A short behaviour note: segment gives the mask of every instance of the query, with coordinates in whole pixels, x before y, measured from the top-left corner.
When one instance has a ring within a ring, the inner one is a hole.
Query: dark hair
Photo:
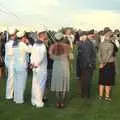
[[[120,34],[117,34],[117,37],[120,37]]]
[[[87,35],[89,34],[85,31],[82,31],[80,34],[80,36]]]
[[[88,32],[88,36],[90,34],[94,34],[95,30],[93,29],[89,31]]]

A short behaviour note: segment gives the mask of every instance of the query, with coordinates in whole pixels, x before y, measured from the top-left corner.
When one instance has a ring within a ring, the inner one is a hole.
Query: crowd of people
[[[72,61],[76,59],[76,78],[78,82],[80,89],[79,93],[83,99],[90,99],[91,97],[92,80],[94,71],[96,68],[96,62],[98,57],[99,63],[99,74],[98,83],[99,87],[98,88],[99,92],[98,99],[103,100],[110,102],[112,101],[111,93],[112,87],[115,83],[116,70],[117,66],[117,61],[116,56],[119,49],[120,43],[120,31],[116,29],[114,32],[109,28],[107,26],[104,30],[97,32],[95,30],[74,32],[70,28],[66,28],[63,32],[56,32],[54,36],[54,40],[52,44],[48,44],[48,39],[49,39],[47,30],[43,29],[38,30],[35,34],[31,33],[26,33],[25,31],[21,31],[14,29],[9,29],[9,31],[1,32],[0,35],[0,79],[3,79],[3,73],[8,74],[7,75],[6,86],[6,93],[5,98],[8,100],[13,100],[17,104],[24,104],[24,94],[26,86],[27,81],[28,71],[30,68],[33,72],[32,80],[31,101],[32,105],[38,108],[44,107],[44,104],[47,99],[46,92],[50,87],[52,92],[55,92],[56,100],[56,107],[60,108],[64,108],[65,101],[66,95],[69,91],[70,85],[70,73]],[[77,47],[77,56],[75,56],[76,50]],[[6,70],[3,72],[3,68]]]

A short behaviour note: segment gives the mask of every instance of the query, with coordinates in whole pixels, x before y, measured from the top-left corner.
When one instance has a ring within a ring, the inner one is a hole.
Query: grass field
[[[18,105],[14,103],[11,101],[6,101],[4,95],[5,97],[5,80],[1,81],[1,87],[2,85],[0,92],[1,96],[0,101],[0,120],[120,120],[120,79],[119,81],[120,75],[117,75],[117,78],[116,85],[113,89],[112,96],[113,96],[113,100],[111,103],[101,102],[96,99],[98,94],[97,91],[98,73],[96,69],[96,71],[93,80],[92,94],[92,98],[90,102],[89,103],[81,99],[78,93],[77,85],[77,81],[75,79],[75,70],[73,66],[73,68],[71,78],[71,88],[69,96],[67,99],[67,104],[65,109],[59,109],[55,108],[55,98],[53,93],[49,93],[49,101],[46,103],[44,108],[42,109],[37,109],[31,105],[30,101],[31,95],[31,76],[29,76],[25,93],[25,104],[21,105]],[[119,59],[120,61],[120,58],[118,58]]]

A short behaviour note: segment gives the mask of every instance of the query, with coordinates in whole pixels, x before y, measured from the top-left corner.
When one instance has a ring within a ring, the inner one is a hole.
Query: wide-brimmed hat
[[[60,32],[59,32],[55,34],[55,39],[58,41],[62,40],[64,36],[64,34]]]
[[[17,37],[20,38],[24,37],[25,36],[25,32],[21,31],[17,33]]]
[[[105,27],[104,30],[104,35],[108,33],[112,32],[112,31],[109,27]]]

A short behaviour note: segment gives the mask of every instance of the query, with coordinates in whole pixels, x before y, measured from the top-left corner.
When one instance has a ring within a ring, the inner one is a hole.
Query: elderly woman
[[[62,107],[63,109],[64,105],[64,101],[66,93],[67,92],[69,91],[69,79],[70,81],[69,72],[69,52],[70,48],[69,45],[66,44],[62,42],[63,38],[64,37],[62,33],[58,33],[55,35],[57,42],[51,46],[49,53],[51,57],[54,61],[53,68],[52,78],[51,85],[51,91],[55,91],[56,93],[57,102],[56,105],[58,108]]]
[[[104,88],[105,90],[105,100],[110,102],[111,100],[110,94],[111,92],[111,88],[115,83],[115,54],[114,56],[115,52],[115,47],[113,43],[112,44],[111,35],[112,32],[111,31],[107,31],[105,34],[105,36],[104,43],[103,41],[100,45],[99,54],[99,60],[100,64],[99,69],[99,98],[100,100],[103,99],[104,93]]]

